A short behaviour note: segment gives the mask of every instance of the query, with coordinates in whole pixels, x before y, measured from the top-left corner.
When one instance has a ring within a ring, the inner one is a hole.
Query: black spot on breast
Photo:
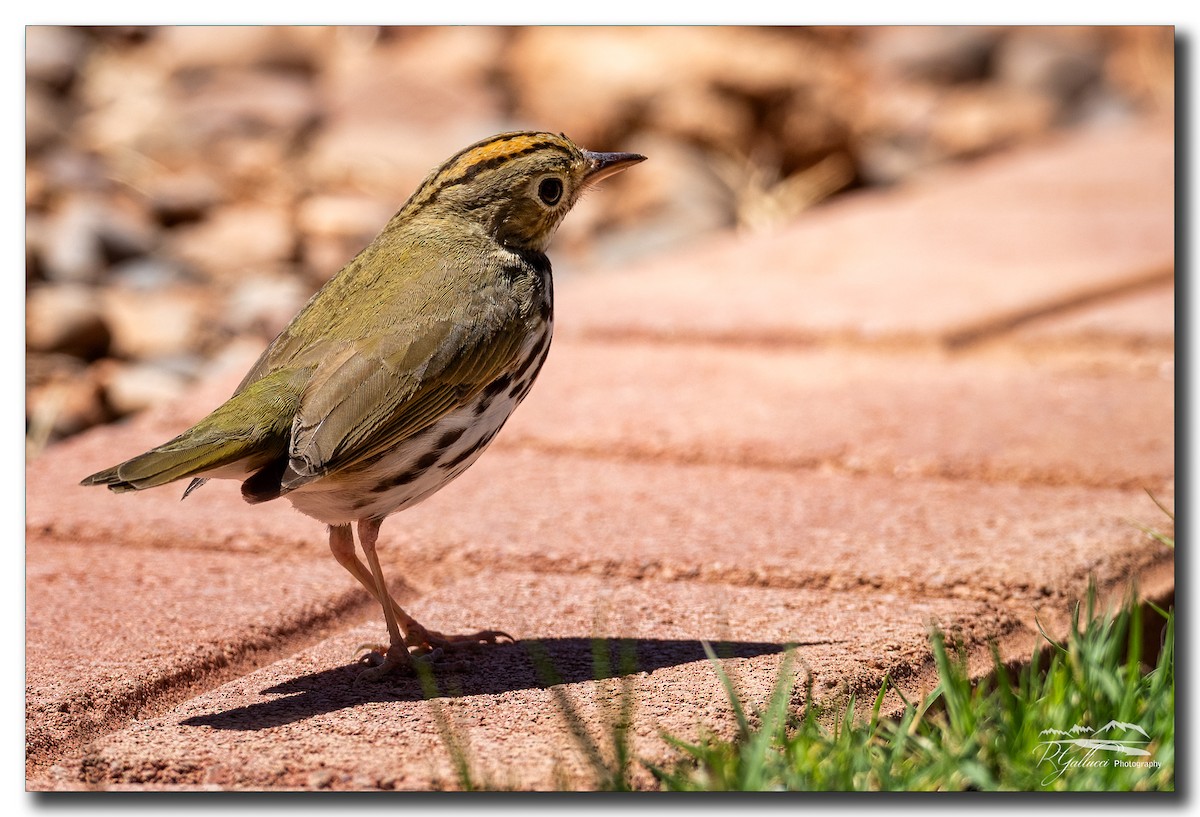
[[[522,367],[521,372],[533,361],[537,361],[528,377],[517,382],[509,393],[509,397],[517,402],[521,402],[528,393],[541,370],[548,356],[548,344],[544,343],[539,348],[540,352],[536,350]]]
[[[532,386],[532,384],[536,379],[548,356],[548,348],[544,350],[525,385],[526,391]]]
[[[506,390],[512,381],[512,376],[509,374],[505,374],[488,385],[483,391],[483,395],[485,399],[490,399]]]
[[[439,468],[446,470],[452,469],[459,465],[476,453],[487,443],[487,437],[471,446],[449,461],[441,463]]]
[[[453,469],[484,448],[492,441],[499,432],[503,424],[493,429],[476,443],[461,453],[451,460],[440,464],[439,468],[448,470]]]
[[[382,481],[371,489],[376,493],[383,493],[393,488],[408,484],[419,478],[427,469],[426,467],[414,467],[401,473]]]
[[[396,475],[383,480],[377,485],[372,488],[372,492],[379,493],[385,492],[393,488],[409,484],[415,481],[430,468],[437,463],[442,453],[442,450],[434,450],[423,455],[414,463],[412,467]]]
[[[491,398],[484,398],[476,405],[475,410],[476,416],[480,416],[487,412],[490,407],[492,401]]]
[[[512,375],[512,380],[521,380],[526,371],[540,358],[544,359],[545,354],[548,350],[549,334],[543,333],[538,343],[522,363],[521,365]]]
[[[465,432],[466,428],[461,428],[449,431],[442,435],[438,440],[435,447],[440,451],[444,451],[461,437]]]

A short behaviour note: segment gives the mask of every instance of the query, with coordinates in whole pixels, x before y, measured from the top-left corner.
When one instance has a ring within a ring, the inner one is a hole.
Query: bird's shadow
[[[459,697],[496,694],[628,675],[707,660],[702,642],[695,640],[590,638],[575,637],[522,641],[518,643],[480,646],[448,665],[433,664],[433,670],[422,678],[397,675],[380,682],[355,683],[363,668],[360,664],[345,665],[301,676],[263,690],[263,694],[276,696],[268,700],[184,720],[183,725],[250,731],[279,726],[372,701],[417,701],[432,697]],[[719,658],[747,658],[785,651],[787,645],[764,642],[716,641],[709,644]]]

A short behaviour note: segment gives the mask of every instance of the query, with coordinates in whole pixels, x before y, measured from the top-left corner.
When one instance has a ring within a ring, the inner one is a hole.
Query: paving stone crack
[[[1091,477],[1059,467],[1007,466],[1002,464],[945,462],[916,464],[884,458],[866,460],[845,453],[831,456],[785,456],[773,458],[754,451],[736,451],[687,450],[614,441],[601,444],[569,443],[525,438],[511,444],[501,438],[493,448],[509,452],[529,451],[550,455],[567,455],[590,459],[635,463],[652,462],[688,466],[729,466],[777,472],[822,472],[850,476],[884,476],[895,479],[920,479],[1036,486],[1098,488],[1125,490],[1157,489],[1173,481],[1174,474],[1132,474],[1116,477]]]
[[[364,615],[376,604],[356,587],[330,595],[330,603],[308,614],[302,612],[265,631],[248,631],[233,651],[214,645],[192,661],[184,663],[111,696],[99,712],[86,692],[53,702],[56,712],[46,710],[26,711],[26,724],[39,724],[40,729],[26,733],[26,780],[31,779],[54,764],[86,750],[87,744],[103,736],[120,730],[135,720],[161,714],[183,702],[310,646],[345,628],[347,619]]]
[[[1132,277],[1118,281],[1105,283],[1088,290],[1078,291],[1037,304],[1031,304],[1014,311],[961,327],[945,334],[941,340],[949,349],[960,350],[998,336],[1007,334],[1017,328],[1040,319],[1055,316],[1173,282],[1176,275],[1173,262],[1162,267],[1154,267]]]

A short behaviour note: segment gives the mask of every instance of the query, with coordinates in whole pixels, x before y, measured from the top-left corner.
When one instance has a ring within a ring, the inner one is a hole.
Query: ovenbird
[[[639,154],[583,151],[563,135],[538,132],[503,133],[465,148],[433,171],[379,234],[308,302],[267,348],[228,401],[172,441],[84,479],[82,485],[106,485],[114,491],[140,490],[191,477],[185,497],[211,477],[241,479],[243,498],[252,504],[286,497],[297,510],[328,524],[332,554],[382,606],[391,642],[366,673],[374,676],[410,664],[412,656],[511,636],[493,629],[452,637],[422,627],[390,597],[375,548],[381,523],[388,515],[418,503],[464,472],[483,452],[530,389],[548,354],[553,322],[551,266],[545,251],[559,224],[587,186],[645,159]],[[356,555],[351,525],[355,523],[366,566]]]

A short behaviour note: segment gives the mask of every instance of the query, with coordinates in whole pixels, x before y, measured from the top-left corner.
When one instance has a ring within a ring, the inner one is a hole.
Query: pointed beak
[[[588,184],[592,184],[645,160],[645,156],[634,153],[601,153],[584,150],[584,155],[590,166],[586,178]]]

